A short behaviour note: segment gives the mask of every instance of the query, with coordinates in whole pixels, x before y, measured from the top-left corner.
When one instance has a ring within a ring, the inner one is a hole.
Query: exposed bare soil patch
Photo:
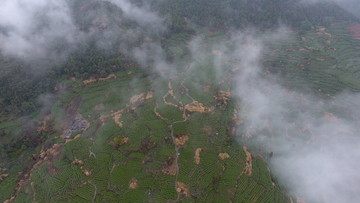
[[[134,189],[138,188],[138,180],[136,178],[132,178],[129,184],[129,189]]]
[[[214,97],[218,104],[218,105],[225,106],[226,106],[231,97],[231,92],[229,91],[219,91],[221,90],[217,91]]]
[[[245,175],[251,176],[252,174],[252,156],[250,152],[249,152],[247,147],[245,146],[244,145],[243,149],[245,153],[246,157],[245,164],[245,166],[242,173],[247,174]]]
[[[203,148],[197,148],[195,151],[194,160],[197,165],[200,164],[201,158],[200,156],[202,151],[203,151]]]
[[[89,176],[91,175],[91,171],[88,170],[84,168],[83,164],[85,163],[81,160],[76,158],[75,158],[73,162],[71,163],[74,165],[79,165],[81,170],[85,176]]]
[[[162,173],[167,174],[165,175],[170,175],[175,176],[177,173],[177,165],[174,157],[169,157],[167,161],[163,164],[164,166],[163,170],[162,168]]]
[[[134,105],[138,103],[144,102],[146,100],[152,99],[153,97],[153,93],[152,91],[148,91],[150,92],[141,93],[137,95],[132,96],[129,101],[130,106],[131,105]]]
[[[4,180],[5,178],[9,176],[9,174],[1,174],[0,177],[0,181]]]
[[[210,107],[205,106],[205,105],[197,101],[193,101],[192,103],[185,105],[185,110],[187,110],[189,112],[207,113],[209,113],[213,111],[214,109]]]
[[[360,40],[360,24],[358,24],[353,26],[351,27],[350,27],[346,30],[349,30],[347,31],[351,33],[354,39]]]
[[[218,158],[219,156],[219,159],[223,160],[231,158],[229,157],[231,156],[227,153],[219,153]]]
[[[113,79],[116,79],[117,78],[115,74],[112,74],[108,75],[108,76],[104,78],[100,78],[96,79],[95,78],[91,78],[87,80],[84,80],[83,83],[84,85],[88,85],[93,83],[105,81]]]
[[[322,28],[317,29],[317,34],[320,35],[324,35],[330,38],[333,36],[331,34],[326,32],[326,28],[324,27],[320,27]]]
[[[177,181],[176,184],[176,189],[177,193],[186,197],[190,197],[190,192],[188,188],[185,183]]]
[[[175,142],[176,146],[184,146],[189,139],[188,135],[182,134],[180,135],[176,135],[175,138]]]
[[[114,113],[113,114],[113,119],[116,124],[121,128],[123,127],[123,122],[121,120],[122,115],[123,111],[123,109],[118,111]]]

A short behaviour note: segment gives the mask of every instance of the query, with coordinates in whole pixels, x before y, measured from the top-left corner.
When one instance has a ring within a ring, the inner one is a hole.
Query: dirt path
[[[77,136],[72,139],[68,139],[65,143],[59,143],[55,144],[50,148],[46,150],[42,149],[37,159],[29,170],[25,172],[20,176],[22,176],[19,181],[14,191],[12,196],[8,199],[3,202],[6,203],[10,203],[14,201],[18,194],[25,185],[29,184],[29,183],[33,176],[30,174],[42,164],[46,162],[50,165],[49,166],[50,173],[56,172],[57,169],[53,166],[53,161],[59,157],[61,151],[63,146],[67,143],[79,138],[79,136]]]
[[[94,203],[96,198],[97,192],[97,188],[96,184],[92,183],[90,184],[92,184],[94,188],[94,192],[93,197],[91,201],[93,203]]]
[[[187,119],[186,118],[183,120],[176,121],[171,124],[168,126],[170,130],[170,134],[174,144],[175,156],[175,161],[174,161],[176,168],[175,185],[175,190],[177,191],[178,188],[176,183],[178,182],[178,178],[179,170],[180,170],[178,162],[180,154],[179,152],[180,146],[176,144],[176,138],[174,134],[173,125],[177,124],[178,123],[186,122]],[[178,202],[180,198],[180,194],[179,192],[176,200],[174,200],[174,202]]]
[[[170,103],[166,101],[166,97],[170,96],[174,97],[173,98],[180,106],[176,105],[178,109],[183,111],[183,119],[181,120],[175,121],[171,123],[168,127],[170,131],[170,135],[172,139],[174,145],[175,157],[174,164],[176,168],[175,183],[174,182],[175,190],[175,191],[179,191],[178,183],[178,175],[180,170],[178,162],[180,154],[179,151],[182,145],[178,145],[176,139],[177,141],[175,134],[174,136],[174,131],[173,126],[176,124],[186,122],[188,118],[186,115],[186,110],[185,106],[181,101],[177,100],[176,96],[172,93],[174,92],[172,88],[172,80],[174,80],[179,77],[183,75],[187,72],[193,67],[194,63],[193,61],[184,72],[175,75],[169,79],[168,86],[169,90],[163,97],[163,102],[167,105],[174,106],[174,104]],[[189,90],[184,84],[187,78],[187,77],[180,82],[181,86],[185,91],[186,95],[193,101],[195,101],[189,94]],[[154,110],[154,112],[157,116],[158,117],[163,120],[169,121],[170,119],[166,118],[158,113],[156,110],[158,105],[156,103],[156,106]],[[180,200],[181,192],[177,192],[178,194],[176,199],[174,200],[169,200],[169,202],[179,202]]]
[[[178,161],[180,156],[179,149],[180,149],[182,145],[178,145],[176,140],[177,140],[176,136],[174,134],[174,125],[180,123],[186,122],[188,118],[186,115],[186,110],[185,106],[182,102],[178,100],[174,94],[174,91],[172,87],[172,81],[179,77],[183,75],[189,70],[193,67],[194,63],[191,63],[185,71],[177,74],[170,78],[168,84],[169,91],[163,96],[163,101],[165,105],[167,105],[175,107],[183,112],[183,119],[181,120],[173,121],[168,127],[170,131],[170,135],[172,139],[174,146],[175,156],[174,163],[176,172],[175,175],[175,180],[174,184],[175,190],[178,194],[176,199],[174,200],[169,200],[169,202],[179,202],[180,198],[181,192],[178,192],[179,190],[178,184],[179,186],[178,178],[179,172],[180,170]],[[181,86],[185,91],[186,95],[194,102],[195,101],[189,94],[189,89],[184,85],[185,81],[188,78],[184,78],[181,82]],[[157,112],[158,104],[156,103],[154,110],[155,115],[162,120],[167,121],[171,120],[170,119],[163,116],[159,113]],[[176,104],[170,103],[165,99],[169,96],[170,96],[178,103]]]
[[[58,158],[63,147],[67,143],[79,138],[79,135],[75,137],[67,140],[63,143],[57,143],[46,149],[43,147],[39,154],[36,158],[35,162],[33,162],[31,167],[27,170],[22,173],[17,185],[14,190],[13,194],[9,199],[5,200],[5,203],[10,203],[14,201],[21,189],[31,181],[32,177],[31,173],[36,169],[43,163],[48,163],[48,169],[50,173],[56,173],[58,169],[54,166],[53,161]],[[65,120],[64,124],[62,128],[63,132],[60,138],[65,138],[67,133],[69,129],[77,118],[79,114],[77,112],[82,102],[81,97],[75,97],[70,103],[68,108],[66,110]]]

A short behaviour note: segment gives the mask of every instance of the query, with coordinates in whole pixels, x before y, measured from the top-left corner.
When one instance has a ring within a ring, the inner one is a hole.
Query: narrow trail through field
[[[182,88],[184,88],[185,92],[186,95],[193,101],[195,101],[194,98],[189,95],[189,90],[184,84],[184,83],[188,78],[189,77],[185,77],[183,81],[180,83]],[[184,73],[191,69],[193,67],[194,63],[195,62],[191,63],[187,69],[186,69]]]
[[[181,101],[177,100],[175,96],[172,94],[171,96],[181,105],[179,109],[183,110],[183,119],[172,122],[168,127],[170,130],[170,135],[172,139],[174,146],[175,154],[175,158],[174,162],[176,167],[175,184],[174,182],[175,188],[175,190],[178,191],[178,175],[180,170],[178,162],[180,154],[179,152],[180,146],[176,144],[176,138],[174,134],[174,130],[173,127],[175,124],[182,123],[187,121],[186,110],[185,106]],[[186,74],[193,66],[195,62],[192,62],[185,71],[175,75],[175,76],[170,78],[168,88],[169,86],[169,91],[165,94],[163,98],[165,98],[166,98],[169,93],[169,92],[173,92],[172,85],[172,81],[181,76]],[[192,101],[196,101],[189,95],[189,90],[184,84],[184,83],[187,78],[186,76],[180,83],[182,88],[184,88],[186,96],[188,96]],[[178,192],[177,198],[174,200],[170,200],[167,202],[179,202],[181,193]],[[169,119],[164,117],[159,114],[158,117],[159,117],[163,120],[171,120]],[[167,105],[173,106],[173,104],[167,104],[169,103],[164,99],[164,103]],[[156,106],[154,110],[157,114],[156,110]]]
[[[91,149],[94,144],[94,141],[91,146],[89,148],[89,157],[93,156],[96,160],[96,154],[91,150],[93,149]]]
[[[92,184],[94,188],[94,192],[92,200],[92,203],[94,203],[96,198],[97,192],[97,188],[96,184],[92,183],[90,184]]]
[[[64,143],[57,143],[46,149],[47,148],[42,148],[37,158],[36,156],[36,161],[32,163],[32,167],[31,167],[27,170],[22,173],[15,189],[11,197],[3,202],[8,203],[14,202],[15,198],[17,197],[21,190],[24,186],[30,183],[31,185],[32,176],[32,172],[40,166],[41,164],[46,163],[52,165],[52,162],[59,157],[61,151],[64,145],[65,144],[73,141],[79,138],[79,136],[76,136],[75,138],[69,139]],[[53,170],[55,171],[57,170],[54,166]]]

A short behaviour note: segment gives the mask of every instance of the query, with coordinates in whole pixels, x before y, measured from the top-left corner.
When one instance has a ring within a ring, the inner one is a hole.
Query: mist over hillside
[[[245,29],[249,27],[255,27],[260,30],[273,29],[282,24],[296,29],[307,30],[312,26],[327,25],[340,20],[356,21],[357,19],[334,4],[326,1],[309,4],[304,4],[298,1],[280,0],[275,2],[263,1],[199,1],[195,3],[191,1],[154,1],[150,2],[136,1],[35,1],[18,0],[16,1],[4,1],[1,6],[3,18],[0,23],[1,31],[1,59],[3,75],[6,80],[11,80],[2,84],[2,95],[7,95],[13,92],[19,92],[16,100],[6,96],[3,109],[11,109],[11,111],[26,112],[33,111],[38,105],[33,101],[29,104],[22,104],[27,98],[23,98],[17,85],[18,79],[13,80],[6,74],[13,74],[13,69],[21,69],[20,73],[26,72],[31,75],[48,74],[52,81],[56,81],[59,75],[73,76],[86,78],[93,74],[104,76],[114,70],[119,70],[124,64],[139,61],[144,65],[144,57],[139,60],[135,58],[141,53],[139,47],[145,47],[159,50],[162,40],[173,33],[183,32],[197,34],[199,27],[205,27],[209,29],[226,31],[234,29]],[[44,87],[27,91],[31,98],[38,96],[40,92],[44,92]],[[31,81],[22,80],[23,87],[38,86]],[[51,89],[56,85],[50,81],[43,85]],[[108,60],[105,65],[102,59]],[[112,67],[110,70],[103,66]],[[169,60],[170,56],[163,56]],[[121,57],[117,57],[120,53]]]
[[[303,0],[303,2],[312,4],[310,3],[327,2],[334,2],[339,6],[344,9],[350,12],[354,15],[358,17],[359,17],[359,13],[360,9],[359,4],[354,0]]]
[[[8,202],[21,201],[121,201],[165,202],[196,201],[271,202],[359,202],[360,177],[357,172],[360,149],[359,128],[360,54],[359,6],[354,0],[230,0],[226,1],[210,0],[150,0],[49,0],[5,0],[0,5],[0,159],[0,201]],[[55,200],[50,200],[45,194],[52,194]]]

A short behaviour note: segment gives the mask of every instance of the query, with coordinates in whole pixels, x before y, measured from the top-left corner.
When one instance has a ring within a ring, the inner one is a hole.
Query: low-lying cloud
[[[66,1],[62,0],[5,0],[0,3],[0,47],[3,54],[26,59],[33,59],[35,58],[44,59],[50,55],[48,54],[56,54],[56,46],[63,44],[70,45],[77,42],[81,36],[81,34],[75,25],[71,16],[70,9]]]
[[[114,0],[102,1],[98,0],[80,1],[76,2],[71,0],[5,0],[0,3],[0,50],[2,55],[13,57],[29,62],[34,62],[43,61],[51,63],[57,63],[65,60],[68,55],[73,52],[83,43],[87,43],[90,41],[95,41],[98,48],[119,51],[132,56],[132,49],[140,45],[143,39],[157,37],[166,29],[163,25],[163,20],[145,4],[135,4],[127,0]]]
[[[229,40],[217,42],[214,47],[224,54],[214,57],[213,62],[219,75],[223,74],[221,66],[227,61],[236,61],[235,87],[234,92],[236,98],[242,107],[241,116],[245,119],[246,135],[252,135],[253,146],[261,147],[264,152],[273,152],[274,156],[270,160],[271,168],[276,177],[288,187],[291,194],[304,197],[311,202],[355,202],[360,199],[360,174],[357,170],[360,166],[357,161],[360,157],[360,141],[357,135],[360,130],[358,118],[359,112],[356,103],[360,102],[360,95],[345,93],[330,101],[325,101],[312,95],[306,95],[288,90],[277,83],[274,77],[265,75],[261,68],[261,58],[266,47],[262,41],[264,37],[251,33],[236,32],[231,35]],[[111,16],[105,9],[97,14],[90,9],[85,13],[81,22],[90,20],[89,28],[84,29],[74,17],[72,5],[66,0],[3,0],[0,4],[0,49],[2,54],[27,60],[60,59],[65,58],[78,44],[90,39],[95,39],[99,47],[106,49],[113,46],[117,49],[134,57],[141,65],[155,68],[156,71],[172,70],[175,66],[165,60],[166,54],[158,41],[154,38],[165,30],[162,19],[145,4],[138,6],[127,0],[89,1],[90,2],[109,2],[122,12],[119,16]],[[201,42],[201,38],[196,38],[189,46],[195,60],[201,62],[204,58],[197,44]],[[271,37],[277,36],[277,40],[288,37],[284,28]],[[135,22],[136,26],[130,26],[127,22]]]
[[[360,9],[360,5],[358,1],[356,0],[302,0],[299,2],[308,4],[319,3],[325,3],[323,2],[331,3],[335,3],[344,9],[350,12],[355,15],[355,16],[360,17],[360,13],[359,15]]]
[[[163,29],[163,19],[159,17],[156,13],[152,12],[150,8],[150,5],[144,5],[140,7],[135,5],[131,3],[127,0],[107,0],[107,1],[112,3],[120,8],[123,12],[125,17],[129,18],[129,19],[133,20],[142,25],[152,26],[155,29]]]
[[[359,111],[356,105],[360,100],[360,95],[345,93],[338,95],[336,99],[330,100],[323,100],[314,96],[290,91],[278,84],[273,76],[268,76],[262,71],[260,62],[265,48],[261,36],[256,37],[237,33],[230,41],[237,46],[233,51],[232,58],[238,60],[235,93],[242,108],[241,115],[244,119],[246,129],[243,134],[251,137],[249,143],[255,148],[261,148],[265,154],[273,152],[274,156],[270,160],[271,169],[274,174],[287,188],[291,195],[304,198],[310,202],[357,202],[360,198],[360,175],[358,171],[360,165],[357,161],[360,157],[360,141],[357,134],[360,130],[358,116]],[[245,135],[241,140],[247,139]]]

